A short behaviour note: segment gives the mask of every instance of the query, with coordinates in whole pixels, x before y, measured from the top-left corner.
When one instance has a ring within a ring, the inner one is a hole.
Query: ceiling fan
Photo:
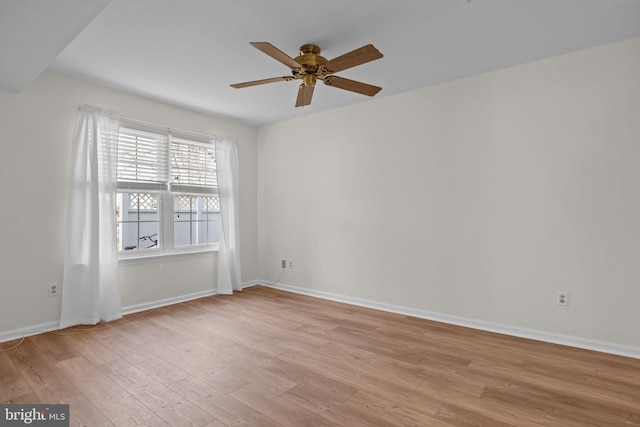
[[[326,85],[350,91],[369,96],[375,96],[382,88],[375,86],[333,75],[333,74],[383,57],[382,53],[371,44],[369,44],[328,61],[320,55],[321,49],[316,44],[306,44],[301,46],[299,56],[292,58],[268,42],[250,42],[251,45],[285,65],[291,69],[292,75],[234,84],[230,85],[235,88],[241,88],[282,81],[287,81],[299,79],[302,83],[299,88],[295,107],[310,105],[317,79],[323,81]]]

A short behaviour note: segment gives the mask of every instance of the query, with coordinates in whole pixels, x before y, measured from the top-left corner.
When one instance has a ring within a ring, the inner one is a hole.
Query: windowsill
[[[158,262],[165,260],[172,260],[189,259],[199,257],[211,256],[213,254],[217,254],[220,245],[213,245],[209,246],[184,250],[180,250],[149,252],[130,254],[118,254],[118,265],[129,265]]]

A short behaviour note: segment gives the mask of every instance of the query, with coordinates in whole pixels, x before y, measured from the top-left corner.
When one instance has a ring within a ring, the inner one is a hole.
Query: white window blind
[[[171,191],[175,192],[209,194],[217,194],[217,189],[215,146],[212,144],[200,144],[196,142],[173,137],[171,137],[171,160],[170,158]]]
[[[121,127],[118,140],[118,157],[117,174],[118,188],[131,189],[166,190],[168,180],[167,175],[167,140],[165,136],[147,132]]]

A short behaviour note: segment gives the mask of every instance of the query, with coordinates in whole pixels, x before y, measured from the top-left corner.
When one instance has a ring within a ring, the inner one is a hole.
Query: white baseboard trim
[[[216,290],[209,290],[153,301],[146,303],[127,306],[122,308],[123,315],[126,315],[188,301],[217,294]],[[49,332],[60,329],[60,321],[54,321],[12,330],[4,332],[0,332],[0,343],[10,341],[37,334]]]
[[[460,317],[434,312],[389,304],[326,292],[297,287],[280,283],[264,281],[258,283],[265,286],[281,290],[364,307],[450,324],[491,332],[551,343],[640,359],[640,348],[599,341],[578,337],[524,328]]]
[[[54,322],[49,322],[30,326],[3,332],[0,333],[0,343],[14,340],[19,339],[30,336],[57,330],[59,329],[60,323],[59,321],[52,321]]]
[[[162,307],[210,296],[218,294],[216,290],[208,290],[169,298],[128,306],[122,308],[123,315],[126,315]]]

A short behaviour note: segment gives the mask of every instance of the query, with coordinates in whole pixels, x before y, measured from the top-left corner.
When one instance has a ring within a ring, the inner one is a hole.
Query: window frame
[[[118,254],[143,254],[141,253],[148,254],[157,253],[162,247],[162,243],[160,239],[164,233],[161,231],[161,221],[160,221],[162,205],[161,196],[160,192],[147,190],[143,191],[132,189],[117,189],[116,198],[116,203],[119,202],[121,194],[149,194],[157,196],[158,200],[157,199],[158,206],[156,210],[158,217],[157,221],[153,221],[141,220],[140,214],[150,213],[149,210],[141,210],[139,205],[136,213],[137,217],[136,221],[125,220],[125,214],[121,211],[121,219],[118,221],[118,215],[116,211],[116,227],[120,226],[120,233],[116,232],[117,237],[124,233],[123,229],[125,224],[137,224],[137,238],[136,250],[127,250],[123,243],[123,250],[117,250]],[[150,222],[157,222],[157,233],[159,237],[156,244],[157,248],[140,248],[140,232],[141,224],[148,223]],[[130,195],[126,200],[124,196],[122,198],[123,204],[120,206],[121,210],[131,210],[130,205],[126,206],[124,200],[130,201]]]
[[[205,206],[206,202],[205,198],[214,197],[218,197],[218,195],[211,194],[189,193],[180,192],[170,194],[173,204],[172,217],[173,231],[173,248],[187,248],[196,246],[219,245],[220,221],[220,209],[211,211]],[[205,237],[208,241],[213,231],[209,227],[209,215],[217,213],[218,219],[217,221],[218,225],[217,236],[218,234],[218,242],[208,243],[200,243],[196,244],[192,243],[194,236],[194,232],[198,234],[198,238]],[[175,234],[176,222],[185,224],[189,224],[189,239],[190,243],[186,245],[181,245],[176,243]],[[188,210],[181,211],[179,207],[177,209],[175,202],[178,197],[188,197],[190,200],[190,206]],[[189,213],[189,221],[176,221],[175,214]],[[200,202],[202,206],[194,211],[192,205],[194,198],[201,198]],[[200,227],[205,227],[206,231],[204,232],[205,236],[200,236],[202,230],[194,231],[194,225]],[[194,212],[200,212],[201,218],[194,217]],[[219,207],[219,198],[218,205]]]
[[[117,181],[116,193],[133,193],[154,194],[158,195],[158,241],[157,248],[151,249],[121,250],[117,249],[118,261],[150,260],[154,258],[166,256],[188,256],[208,254],[219,251],[219,242],[178,246],[174,244],[174,198],[181,195],[206,197],[211,196],[218,196],[217,180],[215,186],[192,186],[177,184],[172,181],[171,173],[172,169],[171,151],[173,138],[198,146],[213,150],[214,156],[214,179],[217,179],[215,169],[216,164],[215,153],[215,136],[157,126],[128,119],[121,119],[120,123],[119,138],[123,130],[157,135],[164,145],[166,160],[163,164],[164,170],[164,183],[159,183],[122,181]],[[113,227],[118,227],[118,221]]]

